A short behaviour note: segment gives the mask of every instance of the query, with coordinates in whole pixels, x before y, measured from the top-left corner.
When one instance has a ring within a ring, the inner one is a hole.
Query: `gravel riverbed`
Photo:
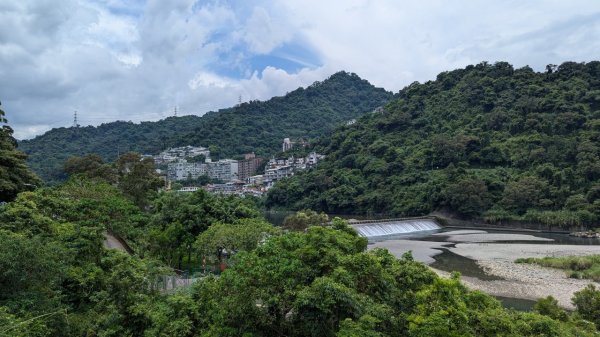
[[[503,280],[485,281],[470,277],[463,277],[464,283],[470,288],[480,290],[493,295],[506,297],[521,298],[536,300],[550,295],[556,298],[562,307],[573,310],[571,299],[574,293],[592,283],[599,286],[597,282],[569,278],[563,270],[548,268],[530,264],[518,264],[513,262],[518,258],[525,257],[566,256],[600,254],[600,246],[526,244],[516,243],[464,243],[448,249],[459,255],[475,260],[477,264],[483,268],[486,273],[504,278]],[[436,270],[439,274],[447,276],[446,272]]]
[[[524,257],[563,256],[600,254],[600,245],[565,245],[522,243],[517,241],[553,241],[550,239],[537,237],[529,234],[489,233],[479,230],[459,230],[439,233],[433,235],[446,237],[445,242],[440,242],[409,240],[390,240],[377,242],[369,245],[370,249],[377,247],[387,248],[392,254],[399,257],[405,252],[410,250],[416,260],[429,264],[435,261],[434,256],[441,253],[440,249],[444,248],[454,253],[473,260],[488,274],[500,277],[502,280],[482,280],[474,277],[462,276],[461,278],[465,285],[471,289],[478,290],[497,296],[535,300],[551,295],[556,298],[561,306],[568,309],[574,308],[571,302],[574,293],[591,284],[600,285],[594,281],[568,278],[564,271],[535,265],[513,263],[516,259]],[[438,274],[445,277],[449,276],[448,272],[432,268]]]

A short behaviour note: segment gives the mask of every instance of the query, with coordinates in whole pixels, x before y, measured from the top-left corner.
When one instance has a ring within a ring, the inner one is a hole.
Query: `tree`
[[[600,291],[593,284],[589,284],[587,287],[575,293],[572,302],[576,308],[576,312],[584,319],[588,320],[594,323],[598,329],[600,326]]]
[[[4,230],[0,230],[0,237],[3,243],[0,247],[0,265],[2,272],[0,276],[0,302],[4,302],[8,299],[14,299],[18,301],[21,296],[26,292],[39,291],[41,296],[48,295],[49,299],[59,294],[52,294],[52,290],[60,283],[62,275],[60,259],[65,258],[59,247],[52,243],[44,242],[39,236],[32,239]]]
[[[250,251],[257,247],[260,243],[265,241],[269,236],[277,234],[279,229],[262,220],[256,219],[241,219],[232,224],[218,223],[212,224],[209,228],[198,236],[194,245],[198,251],[202,256],[217,260],[219,264],[223,262],[224,257],[226,254],[230,256],[240,251]]]
[[[304,210],[296,212],[296,213],[285,218],[283,223],[283,227],[288,229],[298,231],[302,231],[311,226],[318,226],[326,224],[329,220],[329,217],[324,213],[318,213],[312,210]]]
[[[513,210],[519,214],[524,213],[529,208],[533,208],[539,205],[540,198],[544,195],[547,183],[535,177],[529,176],[527,177],[523,177],[517,181],[512,182],[508,184],[503,194],[503,198],[501,203],[505,208]]]
[[[88,178],[95,178],[102,179],[110,183],[116,183],[116,172],[111,165],[104,164],[103,158],[96,154],[90,154],[82,157],[70,157],[64,164],[63,170],[70,176],[79,175],[83,175]]]
[[[16,141],[13,137],[13,130],[7,124],[4,111],[0,109],[0,124],[3,124],[0,130],[0,202],[5,202],[13,200],[19,192],[33,189],[41,183],[38,177],[30,171],[26,164],[26,160],[27,156],[22,152],[17,150],[16,145]]]
[[[479,215],[489,207],[490,203],[488,190],[485,182],[473,177],[464,178],[448,186],[445,191],[445,202],[450,208],[459,212],[460,214],[468,216],[475,216]]]
[[[157,190],[163,183],[155,172],[153,159],[143,158],[139,154],[130,152],[122,155],[115,163],[118,176],[118,186],[125,195],[129,196],[134,203],[140,208],[144,208],[148,205],[150,200]]]
[[[548,316],[554,319],[562,321],[566,321],[570,318],[565,311],[565,310],[560,307],[557,300],[551,296],[546,297],[537,301],[533,308],[535,311],[543,315]]]
[[[220,196],[211,194],[203,190],[199,190],[193,193],[181,193],[173,192],[161,193],[153,205],[153,215],[150,223],[151,227],[150,236],[150,249],[153,254],[160,256],[172,266],[181,269],[184,256],[191,260],[193,251],[193,245],[198,235],[208,229],[212,224],[220,222],[232,224],[236,223],[241,219],[257,219],[260,215],[256,207],[250,199],[233,196]],[[164,249],[166,243],[170,249]]]

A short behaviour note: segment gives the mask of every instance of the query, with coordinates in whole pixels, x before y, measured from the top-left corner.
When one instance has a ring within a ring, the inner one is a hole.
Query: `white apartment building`
[[[196,179],[200,176],[207,174],[207,169],[206,164],[200,163],[189,163],[184,159],[180,159],[178,162],[168,164],[167,174],[168,180],[175,181],[191,179]]]
[[[156,165],[157,164],[169,163],[177,161],[181,159],[191,158],[203,155],[207,158],[210,158],[210,152],[207,148],[201,147],[184,146],[184,147],[171,148],[153,157]]]
[[[167,176],[170,181],[177,181],[191,179],[196,179],[202,175],[206,175],[212,179],[221,180],[219,181],[227,182],[238,179],[238,161],[229,159],[220,160],[216,162],[209,161],[206,163],[190,163],[183,159],[179,159],[177,162],[168,164]]]
[[[285,152],[293,148],[294,143],[292,142],[291,142],[290,138],[284,138],[282,146],[282,152]]]
[[[224,182],[228,182],[233,180],[238,179],[238,172],[239,170],[238,161],[230,159],[225,159],[215,162],[210,162],[206,164],[206,174],[212,179],[216,179]]]

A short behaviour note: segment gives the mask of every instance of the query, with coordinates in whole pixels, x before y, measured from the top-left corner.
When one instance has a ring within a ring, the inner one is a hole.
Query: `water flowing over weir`
[[[361,224],[354,224],[353,227],[359,234],[367,238],[372,237],[419,232],[435,230],[442,228],[433,220],[429,219],[414,219],[412,220],[385,220],[381,222],[373,222]]]

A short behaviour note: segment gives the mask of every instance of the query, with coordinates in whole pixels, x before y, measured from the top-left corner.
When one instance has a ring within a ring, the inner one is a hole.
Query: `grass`
[[[600,281],[600,255],[590,255],[588,256],[577,256],[555,257],[533,258],[520,258],[515,261],[515,263],[521,263],[536,264],[541,266],[565,270],[569,277],[579,279],[590,279],[596,281]]]

